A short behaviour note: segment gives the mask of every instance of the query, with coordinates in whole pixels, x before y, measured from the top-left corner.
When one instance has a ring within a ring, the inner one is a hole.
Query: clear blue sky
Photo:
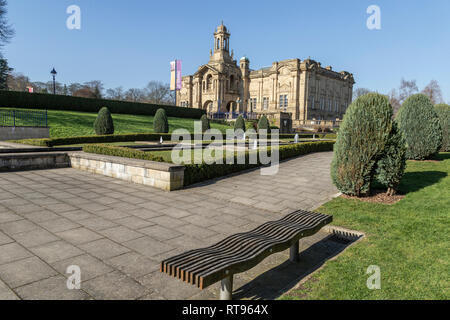
[[[231,32],[231,45],[237,58],[247,54],[253,69],[268,66],[274,61],[292,58],[304,59],[309,56],[325,65],[332,65],[335,70],[347,70],[353,73],[357,82],[356,87],[365,87],[385,93],[398,86],[401,78],[416,79],[420,89],[433,79],[439,81],[446,101],[450,101],[450,0],[421,1],[397,0],[317,0],[313,1],[293,0],[266,1],[262,0],[221,1],[185,0],[160,1],[146,0],[110,1],[104,0],[9,0],[9,18],[16,31],[16,35],[4,51],[12,67],[18,72],[26,74],[34,81],[50,81],[49,72],[54,65],[58,72],[57,80],[65,83],[102,80],[106,87],[144,87],[149,80],[169,81],[169,61],[175,58],[183,60],[183,75],[192,74],[202,64],[207,63],[212,43],[212,33],[222,19]],[[67,30],[66,25],[66,8],[71,4],[79,5],[82,14],[81,30]],[[381,7],[382,30],[369,31],[366,26],[367,8],[371,3]]]

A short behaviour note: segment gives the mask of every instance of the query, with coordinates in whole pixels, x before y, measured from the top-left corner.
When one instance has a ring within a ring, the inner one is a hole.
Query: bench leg
[[[221,300],[232,300],[233,284],[233,275],[231,275],[221,280],[220,299]]]
[[[290,261],[293,262],[298,262],[299,260],[299,241],[296,241],[290,248]]]

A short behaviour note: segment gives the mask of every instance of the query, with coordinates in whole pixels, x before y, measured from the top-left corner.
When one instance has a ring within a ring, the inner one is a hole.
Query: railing
[[[251,120],[257,120],[259,116],[255,113],[241,113],[231,112],[227,112],[225,113],[208,113],[208,118],[212,119],[213,120],[230,120],[237,119],[241,114],[244,119]]]
[[[0,126],[5,127],[19,127],[23,126],[32,127],[48,127],[48,118],[47,111],[41,111],[19,110],[0,110]]]

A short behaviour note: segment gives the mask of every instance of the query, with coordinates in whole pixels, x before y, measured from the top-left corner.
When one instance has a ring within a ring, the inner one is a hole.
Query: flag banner
[[[176,60],[176,90],[181,90],[182,86],[182,61],[180,60]]]
[[[170,69],[171,73],[170,80],[170,90],[175,90],[176,88],[176,61],[171,61],[170,64]]]

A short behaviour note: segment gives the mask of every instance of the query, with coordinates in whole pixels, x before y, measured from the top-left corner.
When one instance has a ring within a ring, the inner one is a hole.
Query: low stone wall
[[[69,159],[66,153],[60,152],[53,152],[49,153],[18,153],[0,154],[0,172],[12,171],[44,169],[59,168],[69,167],[70,165]]]
[[[74,152],[68,154],[70,161],[72,167],[78,169],[115,178],[121,179],[127,181],[151,186],[168,191],[180,189],[184,187],[184,166],[143,160],[131,159],[118,157],[93,154],[81,152]]]
[[[30,139],[34,139],[49,138],[49,128],[39,127],[0,127],[0,140],[13,140]]]

